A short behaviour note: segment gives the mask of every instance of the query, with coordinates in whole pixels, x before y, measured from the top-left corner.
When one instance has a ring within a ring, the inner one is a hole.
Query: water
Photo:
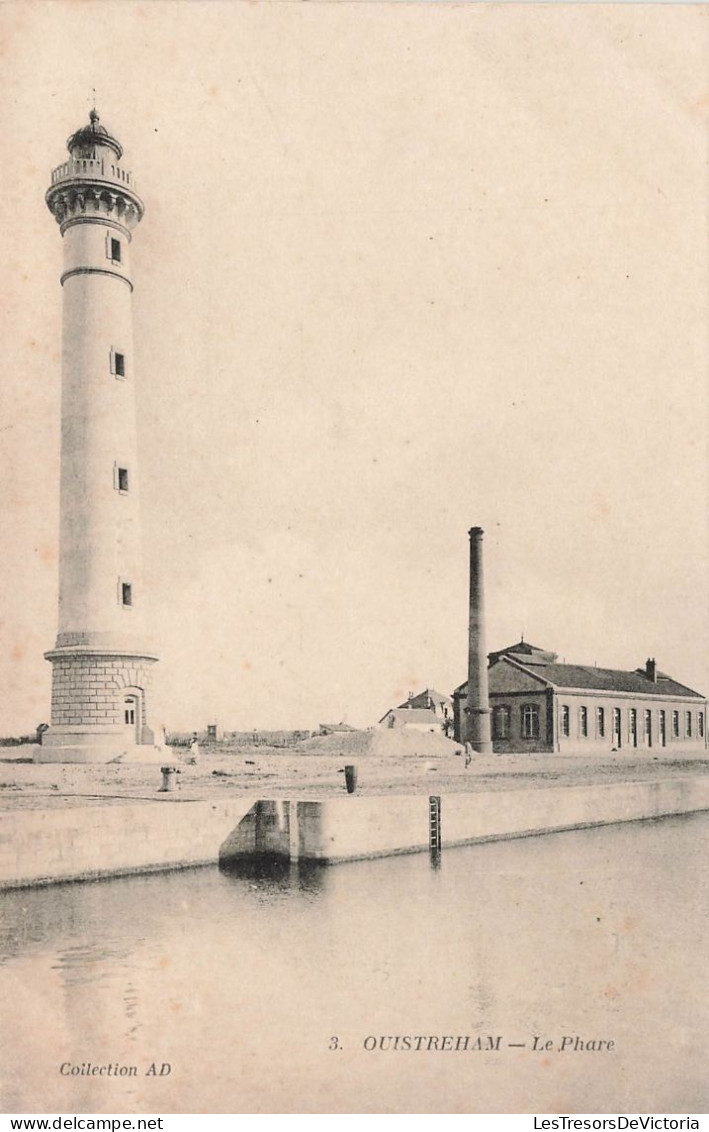
[[[438,870],[422,855],[320,868],[222,873],[217,868],[5,893],[0,947],[3,1014],[2,1111],[103,1113],[122,1112],[680,1112],[706,1111],[706,965],[709,814],[445,850]],[[365,1049],[363,1044],[395,1036],[500,1036],[500,1050],[421,1051]],[[136,1066],[138,1076],[63,1076],[63,1063]],[[557,1051],[563,1036],[615,1042],[612,1052]],[[532,1052],[533,1035],[554,1042],[550,1052]],[[154,1062],[158,1075],[144,1075]]]

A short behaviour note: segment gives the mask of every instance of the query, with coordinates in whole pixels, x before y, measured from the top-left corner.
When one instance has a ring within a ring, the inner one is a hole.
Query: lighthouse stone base
[[[100,763],[119,762],[164,762],[164,746],[156,743],[154,733],[147,723],[147,704],[151,683],[151,668],[157,658],[147,653],[97,651],[91,648],[59,647],[44,655],[53,665],[51,725],[35,755],[35,762]]]
[[[100,733],[96,730],[81,732],[75,729],[64,731],[53,729],[45,734],[42,744],[34,748],[32,762],[37,763],[66,763],[78,764],[137,763],[164,764],[170,749],[156,744],[136,744],[126,740],[118,731]]]

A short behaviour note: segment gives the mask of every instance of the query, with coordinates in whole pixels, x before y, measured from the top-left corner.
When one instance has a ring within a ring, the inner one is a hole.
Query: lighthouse
[[[142,579],[136,415],[137,378],[133,348],[131,242],[145,210],[132,175],[122,164],[123,148],[92,109],[88,122],[67,139],[68,159],[52,171],[46,202],[58,225],[63,244],[62,295],[62,376],[58,630],[55,647],[44,655],[53,665],[51,723],[38,754],[41,761],[106,762],[117,758],[139,760],[154,753],[154,736],[149,722],[151,669],[157,658],[146,640],[145,618],[146,596]]]

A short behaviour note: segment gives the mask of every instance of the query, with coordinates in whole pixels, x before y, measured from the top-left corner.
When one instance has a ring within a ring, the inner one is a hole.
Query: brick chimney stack
[[[646,661],[646,666],[645,670],[647,678],[655,684],[657,681],[657,675],[656,662],[655,658],[648,658]]]
[[[487,656],[485,636],[484,589],[482,545],[483,530],[477,526],[469,530],[470,546],[469,650],[467,702],[466,709],[465,739],[477,752],[485,754],[492,753],[488,683]]]

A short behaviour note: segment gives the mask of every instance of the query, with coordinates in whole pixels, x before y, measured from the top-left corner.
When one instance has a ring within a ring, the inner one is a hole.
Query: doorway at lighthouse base
[[[53,666],[51,725],[35,754],[35,762],[101,763],[114,762],[163,762],[165,753],[148,722],[148,708],[151,686],[151,669],[156,657],[146,654],[110,652],[71,648],[57,648],[46,654]]]

